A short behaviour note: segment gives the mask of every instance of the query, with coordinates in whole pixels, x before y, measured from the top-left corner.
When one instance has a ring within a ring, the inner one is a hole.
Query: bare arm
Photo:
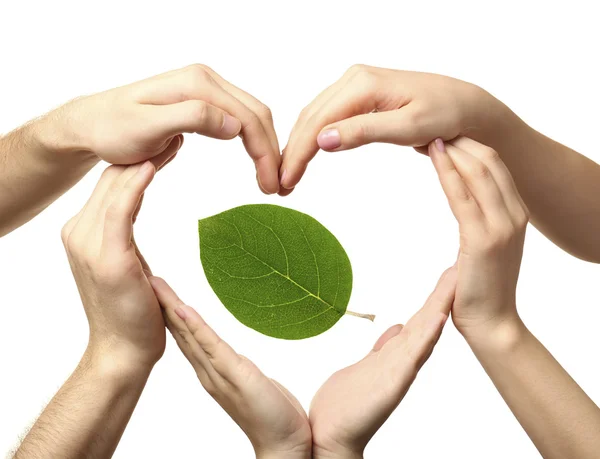
[[[97,156],[77,150],[74,144],[69,147],[69,141],[58,132],[50,133],[48,127],[53,124],[58,126],[60,115],[56,112],[34,121],[0,138],[0,236],[5,235],[28,221],[43,210],[82,178],[98,161]]]
[[[600,263],[600,170],[600,165],[568,147],[556,142],[531,128],[500,102],[489,95],[481,95],[482,100],[488,100],[490,105],[496,107],[488,112],[489,119],[483,118],[482,128],[467,134],[473,138],[497,150],[510,171],[530,212],[531,222],[545,235],[557,245],[572,255],[590,262]]]
[[[276,193],[279,189],[278,173],[280,161],[279,149],[270,111],[261,102],[225,80],[210,68],[197,64],[104,92],[76,99],[46,115],[0,138],[0,237],[30,220],[76,183],[101,159],[113,164],[123,165],[134,164],[158,157],[179,141],[182,133],[194,133],[225,140],[242,137],[246,150],[254,162],[259,186],[264,193]]]
[[[481,330],[481,334],[466,335],[467,341],[480,362],[509,407],[537,448],[542,456],[547,459],[563,459],[567,458],[588,459],[596,458],[600,449],[600,410],[594,403],[520,320],[504,324],[493,332]]]
[[[298,184],[309,162],[320,148],[327,151],[344,151],[375,142],[383,142],[412,147],[423,153],[427,153],[426,145],[438,138],[448,141],[461,136],[467,136],[495,149],[509,168],[530,211],[532,223],[550,239],[564,250],[584,260],[600,263],[600,173],[600,165],[580,154],[536,132],[501,102],[477,86],[445,76],[356,65],[349,69],[343,77],[327,89],[302,111],[284,150],[281,171],[281,195],[287,195]]]
[[[539,451],[547,459],[594,459],[600,450],[600,410],[525,326],[518,315],[516,305],[516,291],[528,218],[528,212],[506,167],[495,151],[468,138],[460,138],[446,144],[438,140],[429,152],[452,210],[459,224],[461,245],[457,262],[458,278],[452,312],[453,322],[469,344],[504,399]]]
[[[15,454],[14,459],[70,458],[106,458],[112,456],[135,407],[151,370],[143,367],[136,368],[136,364],[118,365],[115,360],[96,356],[87,350],[77,368],[48,405],[34,425]]]

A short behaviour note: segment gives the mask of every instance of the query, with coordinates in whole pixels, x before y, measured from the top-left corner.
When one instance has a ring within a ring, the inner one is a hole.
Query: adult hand
[[[429,153],[453,213],[459,223],[460,239],[460,250],[457,263],[458,280],[452,315],[456,327],[464,335],[485,328],[484,335],[501,323],[514,322],[518,318],[516,307],[516,287],[519,274],[526,229],[529,216],[527,208],[522,200],[507,168],[494,150],[468,138],[462,137],[448,143],[437,140],[429,146]]]
[[[278,172],[280,163],[280,154],[270,110],[255,98],[225,80],[209,67],[197,64],[156,76],[131,84],[89,96],[78,98],[46,116],[38,130],[50,135],[38,135],[43,139],[56,139],[57,149],[66,149],[89,152],[101,159],[114,164],[133,164],[147,160],[164,152],[176,136],[183,133],[195,133],[219,139],[231,139],[239,135],[256,167],[257,177],[262,190],[267,193],[276,193],[279,188]]]
[[[326,89],[302,111],[293,129],[283,155],[283,161],[280,172],[282,189],[279,194],[288,194],[299,182],[309,162],[320,148],[327,151],[339,151],[351,149],[373,142],[386,142],[405,146],[422,147],[438,137],[448,140],[466,132],[478,131],[484,122],[502,112],[504,106],[479,87],[445,76],[372,67],[363,65],[355,65],[350,68],[341,79]]]
[[[170,331],[181,350],[193,367],[202,385],[206,390],[244,431],[254,447],[257,458],[311,458],[311,432],[307,416],[300,404],[283,386],[267,377],[248,359],[238,354],[212,330],[195,310],[182,302],[164,280],[152,276],[151,283],[165,312],[165,320]]]
[[[403,399],[416,377],[418,372],[430,355],[441,334],[452,304],[456,283],[456,268],[451,268],[442,275],[435,289],[424,305],[404,326],[396,325],[387,330],[379,339],[370,353],[358,363],[337,372],[329,378],[314,397],[310,411],[310,420],[313,437],[313,454],[315,458],[361,458],[366,445]]]
[[[164,322],[159,304],[148,279],[150,269],[138,249],[133,238],[133,223],[140,207],[143,193],[154,177],[156,166],[162,166],[175,154],[181,143],[181,137],[177,137],[166,151],[151,162],[130,166],[111,166],[106,169],[88,202],[81,211],[63,227],[62,237],[72,271],[80,293],[89,323],[90,331],[88,353],[96,358],[104,358],[120,365],[144,369],[151,368],[162,355],[165,347],[165,337]]]

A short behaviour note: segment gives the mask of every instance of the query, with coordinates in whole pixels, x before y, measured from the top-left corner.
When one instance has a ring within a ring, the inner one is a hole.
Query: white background
[[[599,161],[598,137],[599,73],[597,62],[600,33],[592,2],[375,1],[353,2],[169,1],[158,2],[108,1],[101,2],[1,0],[0,5],[0,132],[5,132],[71,98],[113,87],[192,63],[204,63],[271,106],[282,147],[300,110],[353,63],[440,73],[475,82],[498,96],[535,128]],[[156,273],[166,278],[235,349],[253,359],[265,373],[286,385],[307,408],[315,391],[332,372],[361,358],[389,325],[406,320],[423,303],[443,269],[453,263],[457,248],[457,229],[428,159],[407,149],[381,144],[339,154],[319,153],[295,193],[288,198],[264,197],[256,187],[253,167],[239,141],[224,142],[189,136],[179,158],[157,177],[148,194],[136,229],[139,245]],[[196,220],[234,206],[261,202],[281,204],[312,214],[337,236],[348,252],[354,267],[354,289],[349,309],[377,314],[375,324],[348,316],[322,336],[295,343],[267,338],[239,324],[218,301],[205,280],[198,256]],[[86,344],[87,325],[59,238],[60,227],[84,204],[104,166],[100,166],[42,215],[0,241],[0,452],[9,451],[76,365]],[[433,355],[399,409],[369,444],[366,457],[529,458],[538,454],[451,323]],[[530,227],[518,295],[520,311],[526,323],[596,402],[600,402],[600,375],[598,371],[599,267],[569,257]],[[250,445],[240,430],[204,391],[170,337],[166,354],[156,366],[115,457],[251,457]]]

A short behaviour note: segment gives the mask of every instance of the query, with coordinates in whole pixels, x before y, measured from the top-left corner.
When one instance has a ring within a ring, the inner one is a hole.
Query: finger
[[[132,243],[135,249],[136,254],[142,266],[142,268],[147,277],[148,277],[152,276],[152,272],[150,267],[139,249],[137,244],[135,241],[134,237],[132,237]]]
[[[73,228],[80,222],[88,227],[94,225],[96,220],[104,212],[101,212],[102,206],[107,194],[113,183],[122,173],[127,168],[123,166],[115,166],[113,165],[106,168],[102,174],[90,197],[78,215],[73,222]]]
[[[505,222],[510,215],[505,203],[501,192],[489,168],[481,161],[474,156],[448,143],[446,147],[448,154],[454,164],[457,171],[469,189],[471,194],[477,203],[487,221],[493,224],[499,224]]]
[[[214,81],[221,86],[224,90],[228,92],[257,114],[270,141],[274,151],[279,152],[279,144],[275,130],[271,111],[267,106],[251,95],[226,80],[209,67],[205,67],[206,71],[210,74]]]
[[[435,135],[435,131],[424,129],[415,129],[415,121],[417,109],[415,104],[410,104],[400,109],[392,111],[362,114],[340,121],[323,128],[316,138],[320,148],[326,151],[339,151],[348,150],[375,142],[388,143],[405,146],[413,146],[425,144]]]
[[[436,333],[440,331],[448,318],[454,300],[458,274],[457,266],[454,266],[443,273],[433,291],[429,296],[424,305],[407,323],[403,330],[407,337],[407,343],[412,350],[416,350],[416,358],[419,359],[423,354],[423,350],[427,348],[428,343],[437,342]]]
[[[147,104],[162,105],[173,104],[189,100],[201,101],[219,108],[241,121],[241,137],[248,153],[255,163],[262,189],[269,193],[276,193],[279,189],[279,173],[280,155],[278,150],[274,150],[268,135],[265,131],[258,115],[231,94],[223,89],[212,77],[203,65],[194,65],[144,83],[141,87],[143,94],[137,96]]]
[[[195,341],[186,326],[184,321],[176,314],[175,309],[163,309],[163,315],[165,322],[167,328],[175,340],[181,351],[192,366],[202,382],[204,375],[210,378],[217,377],[217,374],[206,355]]]
[[[240,133],[242,126],[240,120],[236,118],[220,108],[210,104],[201,100],[188,100],[174,104],[157,106],[148,106],[154,113],[154,117],[156,125],[155,130],[166,136],[171,136],[179,134],[183,132],[200,134],[208,137],[225,140],[233,139]]]
[[[373,347],[372,352],[376,352],[380,350],[389,340],[398,335],[399,335],[403,328],[403,324],[394,325],[384,332],[376,342]]]
[[[156,171],[161,169],[172,160],[183,144],[183,135],[180,134],[173,137],[164,151],[156,156],[148,160],[154,165]]]
[[[178,314],[185,322],[192,335],[212,362],[217,371],[226,370],[231,370],[239,361],[239,356],[227,343],[223,341],[192,307],[186,305],[179,307]]]
[[[319,149],[317,137],[320,131],[329,124],[357,115],[370,112],[377,108],[377,100],[373,95],[371,87],[359,84],[353,84],[350,79],[343,89],[337,92],[334,98],[308,119],[302,128],[297,130],[286,146],[281,169],[281,187],[288,189],[295,187],[302,176],[309,162],[316,154]]]
[[[216,375],[216,374],[208,357],[197,342],[185,321],[179,314],[181,314],[181,308],[186,306],[169,285],[160,277],[152,276],[148,279],[159,302],[164,311],[166,321],[170,330],[182,351],[194,367],[201,368],[210,375]]]
[[[115,197],[106,209],[104,221],[104,236],[103,241],[110,247],[114,247],[120,250],[126,250],[130,246],[133,233],[133,217],[137,207],[143,194],[155,175],[155,166],[149,161],[148,161],[139,166],[131,166],[129,169],[134,173],[127,180],[120,189],[115,192]]]
[[[462,136],[449,142],[452,145],[474,156],[485,164],[492,174],[500,190],[506,205],[512,215],[518,218],[528,214],[527,208],[520,194],[512,176],[509,170],[498,154],[495,150],[476,141]]]
[[[303,131],[308,120],[312,119],[313,115],[319,111],[324,106],[344,87],[354,74],[352,68],[351,68],[337,81],[321,92],[311,103],[304,107],[292,129],[290,134],[289,139],[296,139],[299,131]],[[293,191],[293,187],[288,189],[281,187],[279,193],[282,196],[287,196]],[[285,183],[283,179],[283,174],[284,170],[282,168],[281,172],[282,176],[281,181]],[[284,148],[283,158],[286,158],[286,151]]]
[[[435,288],[426,301],[422,309],[426,311],[437,312],[447,315],[449,314],[454,299],[458,276],[458,270],[456,265],[444,271]]]
[[[460,224],[478,223],[482,221],[483,215],[471,192],[456,169],[451,157],[447,153],[445,145],[441,139],[437,139],[435,142],[431,142],[429,149],[429,155],[437,173],[443,190],[446,196],[452,212],[459,223]]]

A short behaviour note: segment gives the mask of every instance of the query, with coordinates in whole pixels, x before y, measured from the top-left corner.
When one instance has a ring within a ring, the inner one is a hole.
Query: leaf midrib
[[[243,247],[239,245],[234,243],[233,245],[237,247],[241,250],[272,270],[274,272],[290,282],[305,292],[310,296],[315,298],[323,303],[328,306],[329,309],[332,309],[339,313],[334,307],[322,298],[320,296],[316,295],[300,284],[287,275],[282,273],[274,267],[269,264],[258,257]]]

